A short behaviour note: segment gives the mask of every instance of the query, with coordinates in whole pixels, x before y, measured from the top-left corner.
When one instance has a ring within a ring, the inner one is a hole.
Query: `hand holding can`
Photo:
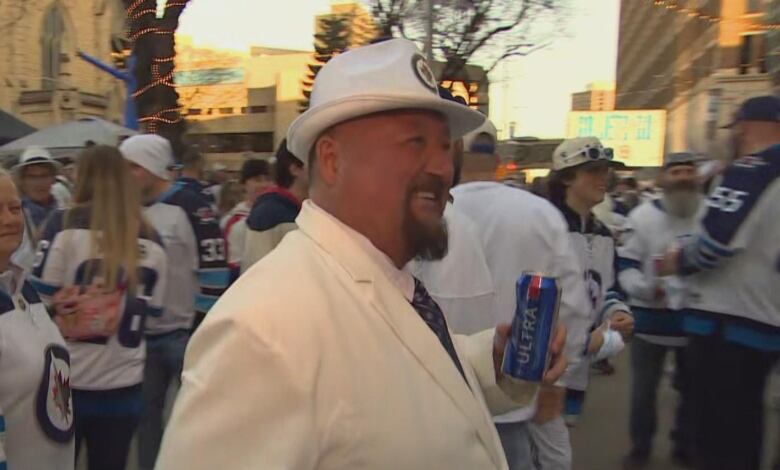
[[[542,382],[549,366],[552,354],[553,330],[556,324],[560,297],[560,291],[556,279],[533,273],[524,273],[517,283],[517,305],[509,336],[503,356],[502,373],[509,378],[531,382]]]

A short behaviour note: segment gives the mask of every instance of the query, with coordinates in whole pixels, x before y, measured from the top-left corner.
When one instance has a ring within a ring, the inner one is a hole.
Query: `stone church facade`
[[[95,116],[121,124],[126,87],[123,82],[79,58],[77,52],[82,51],[112,66],[112,44],[124,36],[124,10],[121,0],[2,0],[0,4],[0,108],[34,127],[39,128],[84,117]]]

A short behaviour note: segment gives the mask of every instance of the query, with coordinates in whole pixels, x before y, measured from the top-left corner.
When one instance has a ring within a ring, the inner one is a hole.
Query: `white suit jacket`
[[[395,469],[504,469],[508,467],[489,412],[500,413],[527,404],[536,392],[535,384],[517,384],[512,390],[513,401],[496,385],[492,359],[492,329],[471,337],[453,336],[455,344],[469,382],[467,386],[439,341],[394,284],[339,221],[307,201],[297,220],[300,229],[287,235],[280,245],[238,280],[209,313],[188,346],[181,389],[165,433],[157,469],[373,469]]]

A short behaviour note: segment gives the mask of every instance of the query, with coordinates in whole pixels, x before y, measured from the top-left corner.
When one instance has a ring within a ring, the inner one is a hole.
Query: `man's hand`
[[[551,355],[550,364],[547,371],[544,376],[543,381],[544,384],[553,384],[562,376],[566,369],[567,361],[563,354],[567,331],[564,325],[558,322],[553,332],[553,339],[550,346]],[[511,324],[503,323],[497,326],[494,338],[493,356],[494,362],[494,367],[497,383],[503,375],[501,371],[505,349],[511,329]]]
[[[594,330],[590,334],[590,339],[588,343],[587,352],[588,356],[594,354],[600,350],[604,343],[604,334],[607,328],[606,324],[602,324],[600,327]]]
[[[633,334],[634,321],[633,317],[628,312],[622,311],[617,311],[612,316],[610,320],[610,328],[620,333],[624,340],[627,340]]]
[[[544,376],[542,383],[546,385],[553,385],[564,373],[568,364],[567,360],[563,353],[567,335],[567,331],[565,326],[559,322],[553,332],[553,340],[550,347],[551,355],[550,364],[547,371]]]
[[[494,369],[496,377],[497,383],[502,376],[502,371],[501,373],[505,349],[511,330],[511,324],[507,323],[500,323],[496,328],[495,332],[493,350]]]

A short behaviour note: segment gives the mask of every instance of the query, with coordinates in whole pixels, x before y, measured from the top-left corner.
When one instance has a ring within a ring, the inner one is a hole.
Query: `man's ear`
[[[341,164],[342,154],[339,142],[329,133],[325,133],[319,138],[315,144],[313,165],[315,166],[314,171],[317,178],[327,185],[332,185],[336,182]]]

